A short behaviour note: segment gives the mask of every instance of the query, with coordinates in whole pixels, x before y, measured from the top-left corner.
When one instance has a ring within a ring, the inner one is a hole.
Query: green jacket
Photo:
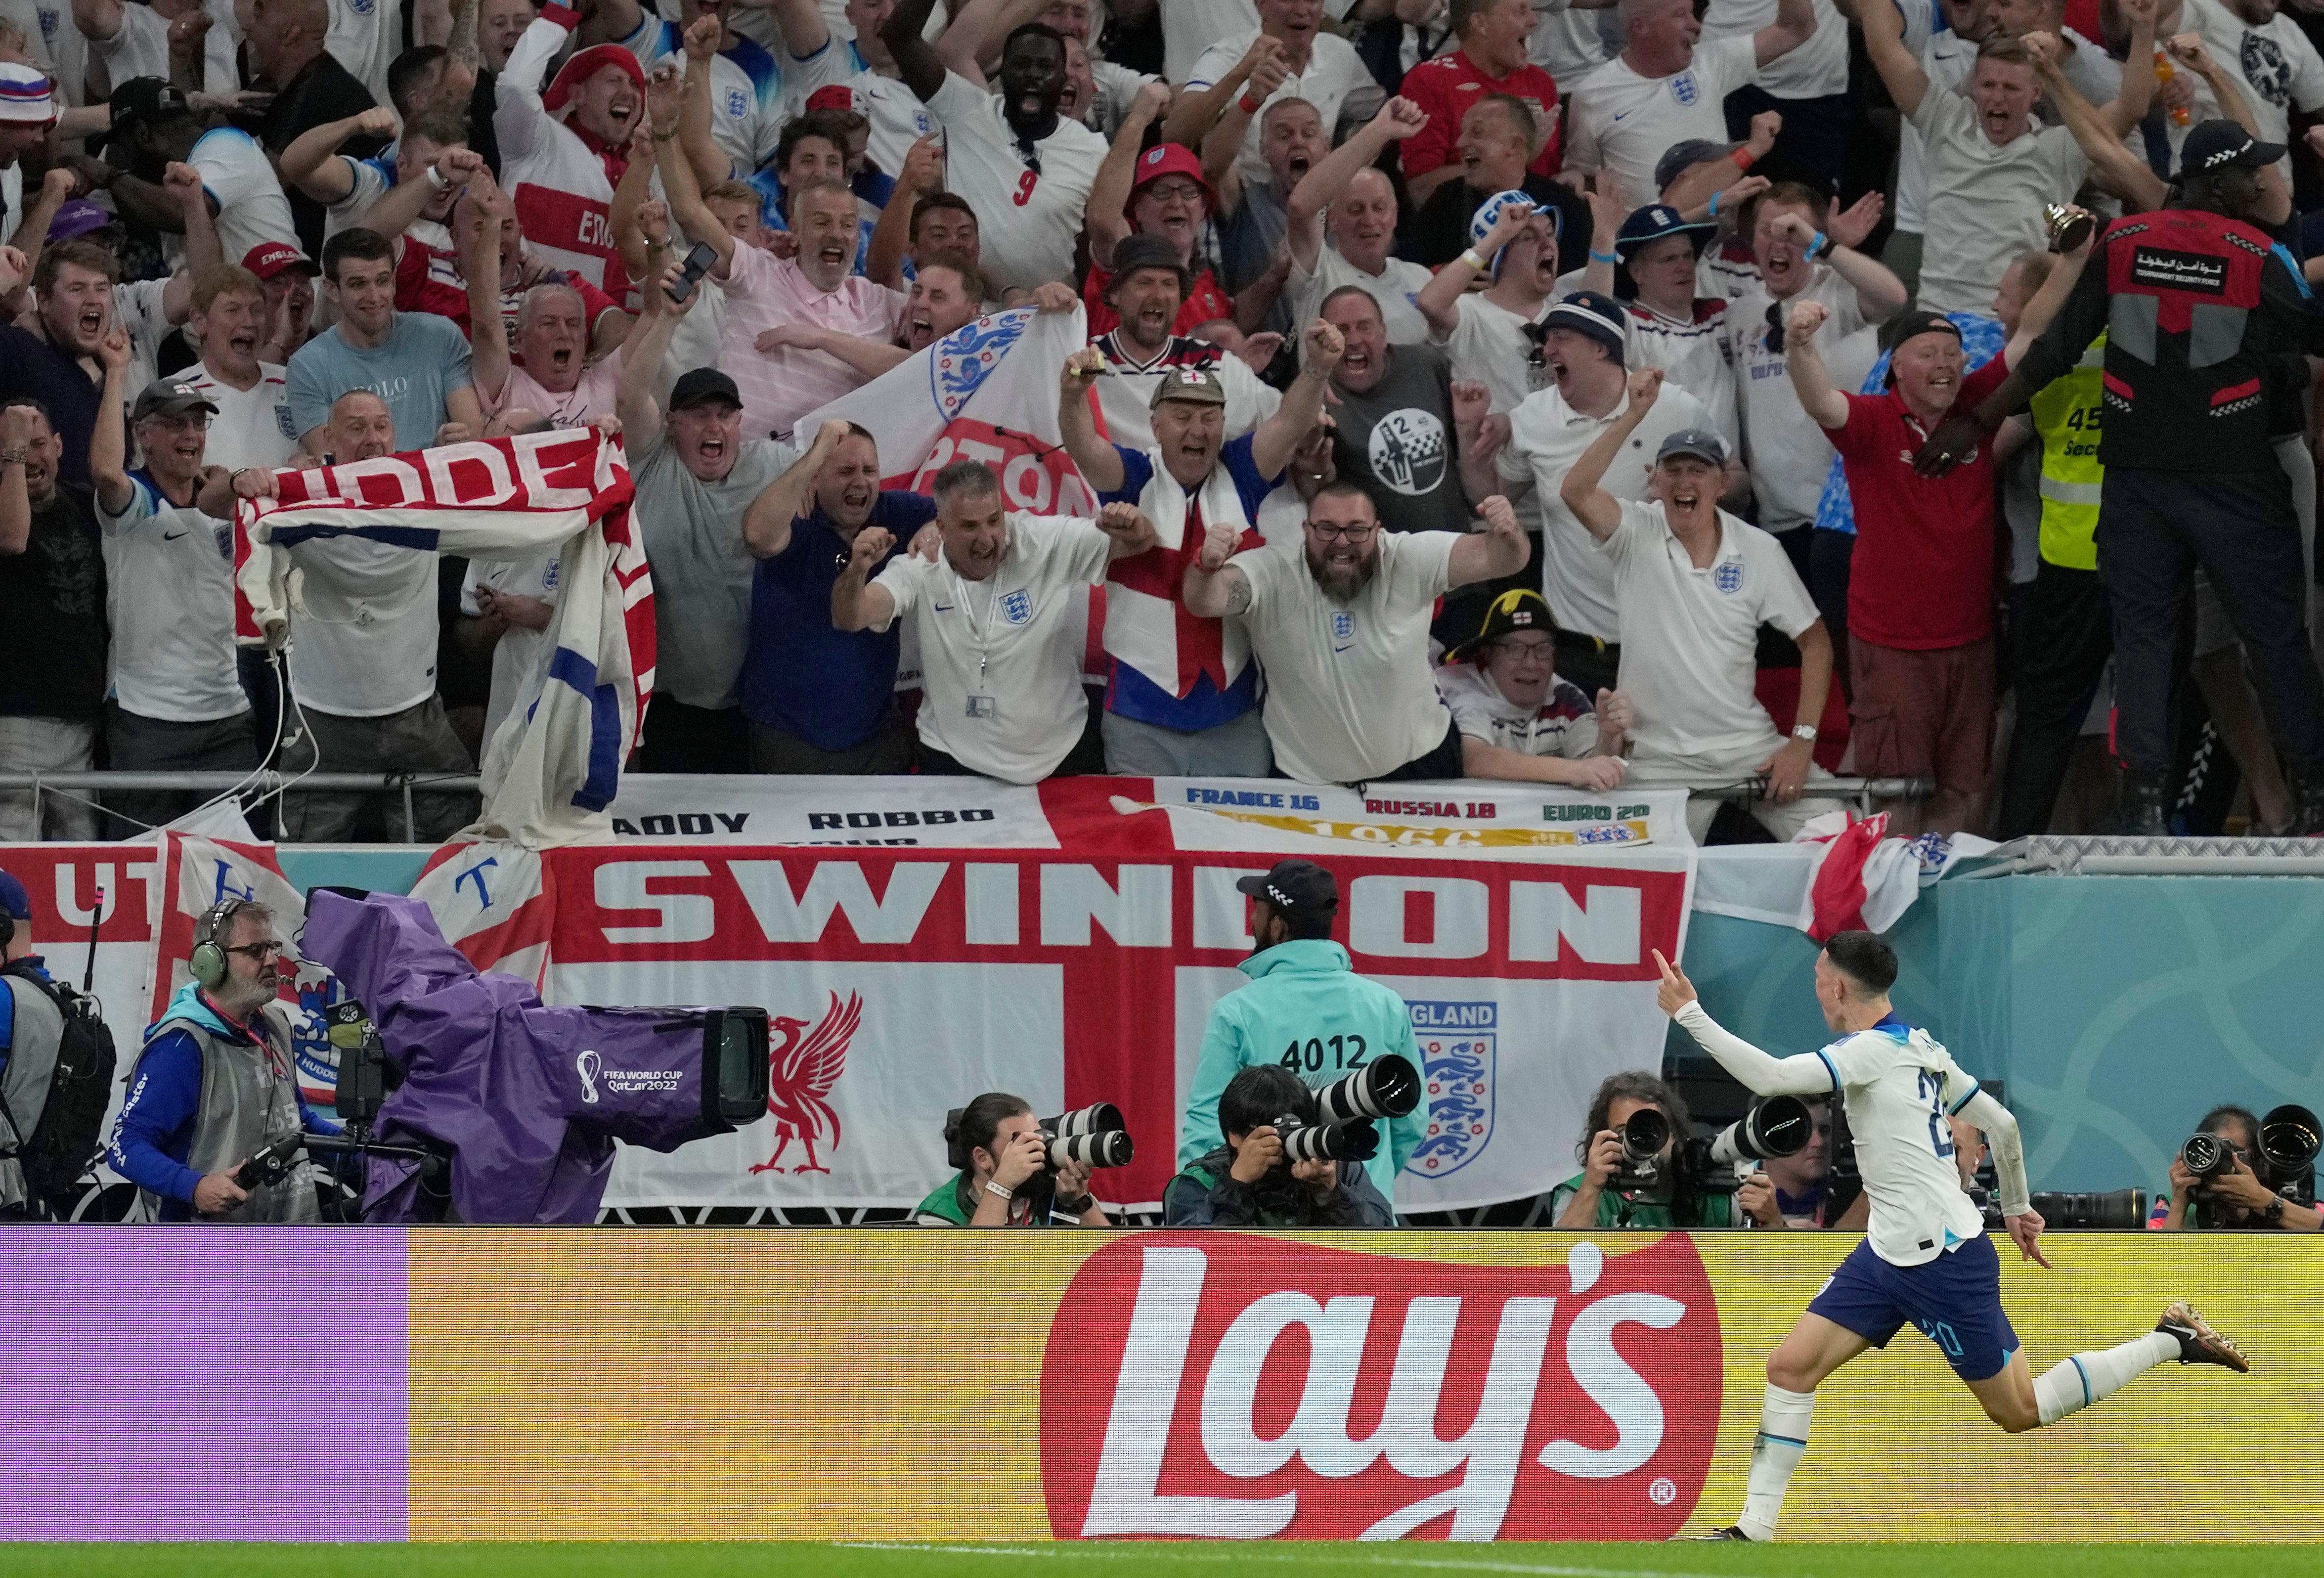
[[[1596,1227],[1609,1230],[1725,1229],[1735,1226],[1733,1194],[1723,1191],[1698,1193],[1690,1220],[1679,1221],[1669,1203],[1658,1201],[1633,1202],[1609,1189],[1599,1195]],[[1554,1225],[1580,1188],[1583,1175],[1577,1175],[1552,1190],[1548,1222]]]
[[[1382,1053],[1402,1055],[1424,1077],[1422,1101],[1412,1113],[1385,1124],[1381,1149],[1364,1167],[1383,1198],[1394,1201],[1394,1180],[1425,1136],[1429,1111],[1423,1063],[1405,1002],[1393,991],[1353,974],[1348,952],[1329,939],[1294,939],[1250,956],[1238,966],[1251,981],[1213,1006],[1179,1135],[1178,1161],[1183,1169],[1224,1144],[1218,1124],[1218,1101],[1235,1072],[1267,1062],[1289,1067],[1312,1087],[1326,1086]]]

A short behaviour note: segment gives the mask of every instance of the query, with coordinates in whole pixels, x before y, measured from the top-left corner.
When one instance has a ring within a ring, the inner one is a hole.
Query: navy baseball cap
[[[730,375],[715,367],[698,367],[687,372],[675,382],[666,409],[675,411],[715,400],[740,408],[742,404],[736,383]]]
[[[1245,875],[1235,881],[1238,891],[1266,903],[1286,915],[1303,918],[1329,917],[1336,912],[1339,903],[1336,881],[1330,872],[1310,861],[1296,859],[1280,861],[1264,875]]]
[[[1665,204],[1655,204],[1637,209],[1626,218],[1615,236],[1614,251],[1627,261],[1630,252],[1670,235],[1689,235],[1698,255],[1718,228],[1712,220],[1687,221],[1676,208]]]
[[[2179,179],[2226,167],[2237,165],[2257,169],[2274,164],[2285,156],[2287,145],[2258,142],[2250,132],[2233,121],[2214,118],[2199,124],[2189,132],[2182,146]]]
[[[1727,461],[1726,445],[1720,436],[1709,429],[1692,428],[1680,429],[1670,434],[1661,443],[1655,457],[1657,465],[1673,457],[1686,456],[1701,459],[1715,466],[1723,466]]]
[[[1727,156],[1742,144],[1731,142],[1724,143],[1701,139],[1690,139],[1671,145],[1657,161],[1654,174],[1657,195],[1666,189],[1685,170]]]

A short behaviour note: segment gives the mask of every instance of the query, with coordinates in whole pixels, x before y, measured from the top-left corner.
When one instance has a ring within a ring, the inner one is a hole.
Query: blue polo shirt
[[[795,520],[789,544],[782,553],[757,563],[753,586],[750,637],[742,672],[742,704],[747,717],[825,751],[849,751],[873,737],[888,715],[896,677],[901,622],[893,622],[886,632],[838,631],[830,621],[831,593],[849,557],[849,548],[818,507],[813,514]],[[879,568],[904,552],[912,536],[937,513],[933,500],[909,491],[882,490],[867,524],[893,533],[896,543]]]
[[[1207,673],[1198,677],[1185,697],[1178,698],[1123,661],[1113,663],[1106,704],[1108,710],[1130,720],[1182,732],[1197,732],[1224,724],[1251,710],[1259,702],[1259,666],[1254,660],[1222,691]],[[1253,457],[1253,437],[1247,433],[1222,445],[1216,464],[1225,467],[1237,490],[1246,517],[1254,531],[1261,504],[1283,477],[1263,477]],[[1154,474],[1148,454],[1115,445],[1125,472],[1121,487],[1098,494],[1101,503],[1138,503]],[[1150,550],[1166,568],[1170,585],[1177,586],[1185,563],[1201,550],[1201,537],[1189,534],[1176,553],[1158,547]]]

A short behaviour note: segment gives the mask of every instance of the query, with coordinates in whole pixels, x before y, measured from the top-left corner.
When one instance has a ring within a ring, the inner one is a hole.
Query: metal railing
[[[33,796],[36,819],[42,793],[58,790],[84,804],[82,793],[176,791],[214,796],[236,789],[247,791],[237,798],[257,800],[285,793],[363,793],[401,797],[406,844],[417,844],[414,792],[481,792],[481,781],[476,774],[289,772],[270,770],[261,772],[119,771],[44,773],[0,772],[0,791],[30,790]]]
[[[2307,838],[2035,835],[2011,841],[1978,858],[1958,874],[1964,880],[2024,874],[2070,875],[2201,875],[2324,877],[2324,839]]]

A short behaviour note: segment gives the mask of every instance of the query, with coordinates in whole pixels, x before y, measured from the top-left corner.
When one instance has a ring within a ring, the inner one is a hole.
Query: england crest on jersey
[[[1720,564],[1714,572],[1713,582],[1717,590],[1723,594],[1731,595],[1741,587],[1744,577],[1743,565],[1738,561],[1730,560]]]
[[[1692,73],[1690,69],[1674,76],[1670,79],[1672,95],[1682,106],[1692,106],[1697,101],[1701,94]]]
[[[1028,590],[1019,589],[1006,594],[1001,600],[999,605],[1000,613],[1006,623],[1013,626],[1022,626],[1030,621],[1034,612],[1034,603]]]
[[[726,93],[724,112],[729,117],[739,119],[748,115],[751,107],[750,99],[742,89],[730,87]]]
[[[1355,629],[1354,618],[1351,613],[1344,610],[1333,610],[1331,615],[1331,627],[1334,640],[1348,640],[1353,636]]]
[[[1425,1136],[1404,1170],[1423,1177],[1438,1178],[1455,1173],[1482,1154],[1491,1136],[1495,1109],[1498,1003],[1490,1001],[1413,1001],[1408,1003],[1428,1098],[1428,1121]]]

